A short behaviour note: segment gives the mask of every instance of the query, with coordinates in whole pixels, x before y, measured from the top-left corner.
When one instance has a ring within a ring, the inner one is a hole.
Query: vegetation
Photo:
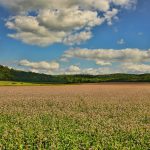
[[[0,80],[3,81],[17,81],[21,82],[40,83],[90,83],[109,82],[150,82],[150,74],[143,74],[139,75],[133,74],[119,74],[101,75],[52,75],[40,74],[31,72],[27,72],[11,69],[7,68],[9,67],[0,66]]]
[[[150,127],[150,104],[149,97],[150,93],[149,86],[145,85],[122,85],[102,85],[101,86],[97,85],[55,86],[52,88],[48,87],[36,87],[32,86],[28,87],[23,86],[19,87],[0,87],[0,149],[5,150],[51,150],[49,149],[56,150],[148,150],[150,146],[149,144],[150,134],[149,135]]]
[[[37,84],[25,82],[21,82],[9,81],[0,81],[0,86],[4,86],[2,85],[7,86],[19,86],[32,85],[40,85],[42,84]]]

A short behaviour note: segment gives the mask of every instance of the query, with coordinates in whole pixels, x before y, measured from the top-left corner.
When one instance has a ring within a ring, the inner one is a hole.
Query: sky
[[[100,74],[123,73],[136,73],[141,74],[146,73],[150,73],[150,12],[149,14],[150,6],[150,0],[70,0],[4,0],[0,0],[0,64],[18,69],[40,73],[53,74]]]

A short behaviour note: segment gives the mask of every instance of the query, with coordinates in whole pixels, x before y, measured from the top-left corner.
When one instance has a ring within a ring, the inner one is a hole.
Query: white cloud
[[[115,6],[127,7],[132,5],[134,0],[81,0],[40,0],[0,0],[0,4],[12,10],[17,14],[7,20],[6,25],[9,29],[14,30],[16,33],[9,34],[8,36],[22,41],[25,43],[35,45],[43,46],[47,46],[56,43],[62,43],[71,45],[75,44],[79,44],[91,38],[92,36],[92,29],[96,26],[100,25],[106,21],[110,26],[112,24],[112,20],[117,18],[117,15],[120,9]]]
[[[117,44],[122,45],[126,43],[124,39],[122,38],[118,40],[117,43]]]
[[[66,44],[70,45],[74,45],[74,43],[79,44],[82,42],[89,40],[92,36],[92,33],[89,31],[85,31],[71,35],[69,35],[69,36],[65,38],[63,42]]]
[[[116,15],[118,14],[118,10],[114,8],[115,9],[110,10],[112,11],[107,11],[104,15],[106,20],[107,20],[108,25],[112,25],[112,19],[118,19],[118,17]]]
[[[9,34],[8,36],[22,41],[25,43],[34,45],[45,46],[55,43],[62,43],[71,45],[76,44],[80,44],[80,43],[89,39],[92,37],[91,28],[95,26],[103,23],[104,19],[99,17],[98,16],[97,12],[91,11],[81,11],[77,9],[79,8],[73,8],[75,9],[70,9],[58,11],[54,10],[43,10],[39,12],[38,16],[16,16],[11,18],[6,22],[6,26],[10,29],[16,30],[16,34]],[[83,29],[83,32],[78,32],[76,31]],[[87,27],[88,29],[90,31],[87,31]]]
[[[65,38],[66,33],[62,31],[50,31],[46,28],[44,26],[40,26],[38,21],[37,21],[36,17],[30,16],[17,16],[9,19],[9,21],[7,21],[6,25],[9,29],[13,29],[17,31],[17,33],[15,34],[8,34],[8,36],[16,39],[20,39],[25,43],[26,43],[34,45],[44,46],[57,42],[61,42],[61,40],[64,36]]]
[[[54,61],[49,62],[45,61],[38,62],[34,62],[26,60],[22,60],[19,62],[19,66],[25,67],[27,70],[38,73],[53,74],[55,75],[60,74],[90,74],[94,75],[103,74],[124,73],[136,73],[140,74],[145,73],[150,73],[150,50],[144,51],[135,50],[131,55],[131,50],[116,50],[112,51],[108,51],[106,56],[102,51],[96,51],[95,50],[94,55],[88,52],[79,52],[82,53],[82,57],[79,57],[87,60],[92,60],[96,62],[99,67],[94,67],[82,68],[78,65],[71,65],[68,67],[62,67],[58,62]],[[97,56],[106,61],[98,61],[97,57],[94,56]],[[114,51],[118,52],[113,55]],[[107,60],[108,57],[110,61]],[[135,56],[135,58],[132,57]]]
[[[80,72],[80,68],[77,66],[73,65],[68,68],[68,72],[74,73],[79,72]]]
[[[119,62],[123,63],[127,62],[138,63],[146,62],[150,62],[150,50],[131,49],[128,48],[128,49],[117,50],[111,49],[92,49],[94,50],[86,49],[82,49],[78,48],[76,49],[72,49],[67,51],[63,54],[62,59],[69,60],[69,59],[78,58],[85,60],[91,60],[96,62],[96,64],[98,64],[102,66],[107,65],[111,65],[113,63]]]
[[[125,72],[136,73],[150,73],[150,65],[146,64],[136,64],[130,63],[126,63],[121,66],[127,71]]]
[[[114,73],[118,73],[118,71],[113,69],[109,67],[95,68],[80,68],[79,66],[75,66],[73,65],[68,68],[62,68],[59,70],[55,72],[51,72],[51,74],[66,74],[66,75],[70,74],[68,75],[73,74],[87,74],[92,75],[107,74]]]
[[[32,72],[38,73],[42,73],[56,75],[64,74],[68,75],[73,74],[84,74],[97,75],[106,74],[123,73],[132,73],[139,74],[150,73],[150,64],[146,64],[130,63],[122,63],[117,66],[113,67],[107,67],[91,68],[80,68],[79,66],[73,65],[72,65],[67,68],[50,69],[46,67],[46,69],[44,66],[44,70],[42,66],[38,67],[33,67],[33,65],[18,64],[24,67],[28,66],[28,70]]]
[[[113,3],[113,5],[118,5],[122,7],[128,7],[134,5],[136,2],[136,0],[81,0],[83,1],[79,0],[44,0],[10,0],[0,0],[0,4],[15,11],[19,13],[21,12],[25,12],[33,10],[44,9],[46,8],[51,9],[63,9],[70,8],[75,6],[79,6],[83,9],[95,9],[100,11],[104,11],[105,12],[110,9],[111,4]]]
[[[38,73],[42,73],[37,69],[29,69],[30,72]]]
[[[69,31],[73,29],[75,30],[83,28],[84,26],[89,27],[93,27],[102,23],[103,22],[103,18],[101,21],[101,19],[98,15],[96,11],[83,10],[79,10],[78,6],[73,8],[70,8],[62,10],[51,10],[47,9],[43,10],[40,11],[37,17],[37,19],[40,24],[41,25],[48,28],[48,29],[56,31]]]
[[[58,63],[54,61],[50,62],[43,61],[39,62],[31,62],[27,60],[21,60],[19,63],[20,66],[28,67],[35,71],[36,69],[36,72],[39,70],[51,71],[55,71],[59,69],[60,66],[59,63]]]
[[[32,45],[37,45],[42,47],[47,46],[54,43],[58,43],[62,41],[61,37],[62,39],[66,33],[62,32],[50,32],[46,34],[49,34],[44,36],[40,35],[35,34],[37,33],[27,32],[18,32],[20,33],[12,34],[8,34],[9,37],[23,41],[25,43]]]
[[[117,5],[118,5],[122,7],[128,8],[135,7],[135,5],[137,2],[137,0],[112,0],[112,2],[113,2]]]
[[[106,74],[117,73],[117,71],[112,69],[113,68],[108,67],[104,67],[102,68],[91,68],[83,69],[81,73],[82,74],[86,74],[95,75]]]
[[[104,66],[111,66],[112,64],[113,63],[103,61],[97,60],[96,63],[97,65]]]
[[[18,64],[19,66],[24,67],[25,67],[24,70],[26,70],[37,73],[41,73],[57,75],[60,74],[89,74],[94,75],[103,74],[116,73],[117,71],[109,67],[93,68],[80,68],[79,66],[75,65],[70,65],[69,67],[65,68],[61,68],[59,63],[55,62],[56,61],[48,62],[44,61],[38,62],[34,62],[26,60],[21,60]]]

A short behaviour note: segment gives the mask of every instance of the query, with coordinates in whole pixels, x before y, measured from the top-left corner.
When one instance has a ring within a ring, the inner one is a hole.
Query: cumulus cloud
[[[26,60],[21,60],[18,65],[27,68],[27,70],[34,72],[41,73],[58,75],[59,74],[88,74],[95,75],[104,74],[123,73],[136,73],[141,74],[146,73],[150,73],[150,50],[145,51],[143,50],[136,50],[136,48],[132,54],[130,50],[117,50],[117,53],[113,55],[112,50],[107,52],[107,56],[103,51],[98,50],[92,53],[80,51],[80,58],[87,60],[85,61],[91,60],[95,61],[97,65],[97,66],[94,67],[82,68],[78,65],[70,65],[69,67],[65,67],[61,66],[58,62],[54,61],[48,62],[44,61],[38,62],[34,62]],[[71,58],[74,56],[69,54],[67,57]],[[79,56],[79,52],[76,56],[77,57]],[[103,61],[101,60],[99,59],[103,59]],[[135,56],[136,58],[132,57]],[[81,54],[81,53],[82,53],[82,57]]]
[[[108,74],[117,73],[118,73],[118,71],[113,69],[109,67],[104,67],[100,68],[87,68],[82,70],[81,73],[82,74],[96,75]]]
[[[126,8],[131,8],[132,6],[136,6],[135,5],[137,1],[138,0],[112,0],[115,4]]]
[[[22,61],[18,62],[18,65],[22,67],[26,67],[23,69],[26,70],[37,73],[41,73],[57,75],[64,74],[88,74],[95,75],[102,74],[117,73],[117,70],[113,69],[109,67],[92,68],[80,68],[80,66],[78,65],[71,65],[68,67],[61,67],[59,63],[54,61],[49,62],[45,61],[38,62],[34,62],[26,60],[20,60]]]
[[[70,45],[74,45],[74,43],[78,44],[78,45],[83,42],[90,39],[92,37],[92,33],[89,31],[85,31],[71,35],[69,35],[69,36],[65,38],[63,42],[66,44]]]
[[[20,66],[29,67],[32,72],[32,70],[38,72],[40,72],[38,70],[50,71],[54,71],[58,70],[60,66],[59,63],[55,62],[56,61],[48,62],[44,61],[38,62],[33,62],[26,60],[21,60],[19,63]]]
[[[150,64],[139,64],[135,63],[137,64],[131,63],[126,63],[121,66],[127,71],[125,72],[136,73],[150,73]]]
[[[66,68],[60,68],[57,72],[53,72],[53,74],[82,74],[81,71],[80,67],[76,65],[72,65]]]
[[[105,20],[107,20],[108,25],[112,25],[112,19],[118,19],[118,17],[116,15],[118,14],[118,10],[114,8],[115,9],[110,10],[112,11],[108,11],[103,15],[105,16]]]
[[[25,12],[33,10],[44,9],[46,8],[51,9],[64,9],[76,6],[80,6],[83,9],[95,9],[100,11],[104,11],[105,12],[110,9],[111,4],[117,5],[122,7],[126,7],[126,8],[130,7],[136,3],[136,0],[81,0],[83,1],[79,0],[43,0],[10,0],[0,0],[0,4],[11,9],[11,10],[15,11],[19,13]]]
[[[112,65],[111,62],[107,62],[98,60],[96,60],[96,64],[102,66],[111,66]]]
[[[91,31],[86,31],[88,30],[86,29],[91,30],[91,28],[95,26],[103,23],[104,19],[99,17],[98,16],[97,12],[91,11],[82,11],[77,8],[69,9],[69,8],[66,10],[62,10],[58,11],[54,10],[43,10],[39,12],[38,16],[15,16],[11,18],[6,22],[6,26],[10,29],[16,30],[16,34],[9,34],[8,36],[22,41],[25,43],[34,45],[45,46],[55,43],[62,43],[71,45],[75,44],[79,44],[83,41],[89,40],[92,36],[92,35]],[[81,30],[82,28],[83,32],[78,32],[76,31]]]
[[[34,62],[26,60],[20,60],[19,65],[27,68],[31,71],[50,74],[97,74],[101,74],[122,73],[150,73],[150,49],[146,50],[136,49],[123,49],[119,50],[111,49],[83,49],[77,48],[75,49],[71,49],[67,51],[66,50],[59,61],[60,62],[52,61],[48,62],[46,61]],[[77,59],[84,60],[86,64],[88,62],[86,61],[91,61],[95,62],[96,65],[94,67],[90,67],[90,62],[88,68],[83,68],[78,65],[73,65],[70,60],[75,58],[79,58]],[[69,64],[70,66],[66,68],[61,65],[61,60],[66,61],[65,63]]]
[[[117,15],[119,11],[122,7],[126,8],[130,6],[135,5],[135,0],[76,0],[35,0],[0,0],[0,5],[6,7],[14,12],[15,14],[14,16],[9,18],[6,22],[6,26],[11,30],[15,30],[16,33],[12,33],[7,36],[23,41],[25,43],[35,45],[43,46],[47,46],[56,43],[62,43],[70,45],[76,44],[80,44],[80,43],[90,39],[92,36],[92,29],[96,26],[100,25],[105,22],[111,25],[113,19],[117,19]]]
[[[70,8],[62,10],[50,10],[48,9],[39,11],[39,13],[37,17],[38,22],[42,25],[46,27],[51,30],[57,31],[61,30],[65,31],[69,31],[73,29],[76,30],[83,28],[86,24],[86,27],[92,27],[101,24],[103,21],[98,15],[96,11],[82,10],[81,10],[77,7],[73,7],[75,8]]]
[[[108,67],[90,68],[80,68],[79,66],[73,65],[69,66],[68,68],[64,68],[52,69],[40,67],[34,67],[36,68],[35,70],[33,66],[29,65],[19,64],[22,66],[28,66],[28,70],[32,72],[38,73],[42,73],[54,75],[59,75],[64,74],[68,75],[75,74],[81,74],[98,75],[106,74],[123,73],[133,73],[137,74],[150,73],[150,64],[146,64],[130,63],[125,63],[121,64],[118,64],[118,66],[112,67]]]
[[[61,69],[57,71],[52,73],[52,72],[50,73],[55,74],[64,74],[68,75],[75,74],[85,74],[94,75],[107,74],[114,73],[118,73],[118,70],[113,69],[109,67],[95,68],[80,68],[79,66],[71,65],[70,67],[66,68],[61,68]]]
[[[113,49],[95,49],[91,50],[89,49],[85,49],[75,48],[77,49],[72,49],[67,51],[63,54],[62,59],[67,60],[75,58],[79,58],[85,60],[91,60],[97,62],[95,63],[102,66],[107,65],[111,65],[113,63],[117,62],[121,63],[125,63],[130,62],[135,63],[150,62],[150,50],[131,49],[128,48],[128,49],[115,50]]]
[[[69,67],[68,71],[71,72],[79,72],[80,70],[81,69],[77,66],[73,65]]]

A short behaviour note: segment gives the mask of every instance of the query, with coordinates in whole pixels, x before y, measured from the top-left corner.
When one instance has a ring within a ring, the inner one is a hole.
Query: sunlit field
[[[0,149],[5,150],[16,150],[20,149],[33,150],[73,150],[140,150],[148,150],[150,146],[149,142],[150,138],[150,84],[108,84],[86,85],[49,86],[0,86]]]
[[[23,82],[19,82],[9,81],[0,81],[0,86],[15,86],[28,85],[36,85],[32,83]]]

